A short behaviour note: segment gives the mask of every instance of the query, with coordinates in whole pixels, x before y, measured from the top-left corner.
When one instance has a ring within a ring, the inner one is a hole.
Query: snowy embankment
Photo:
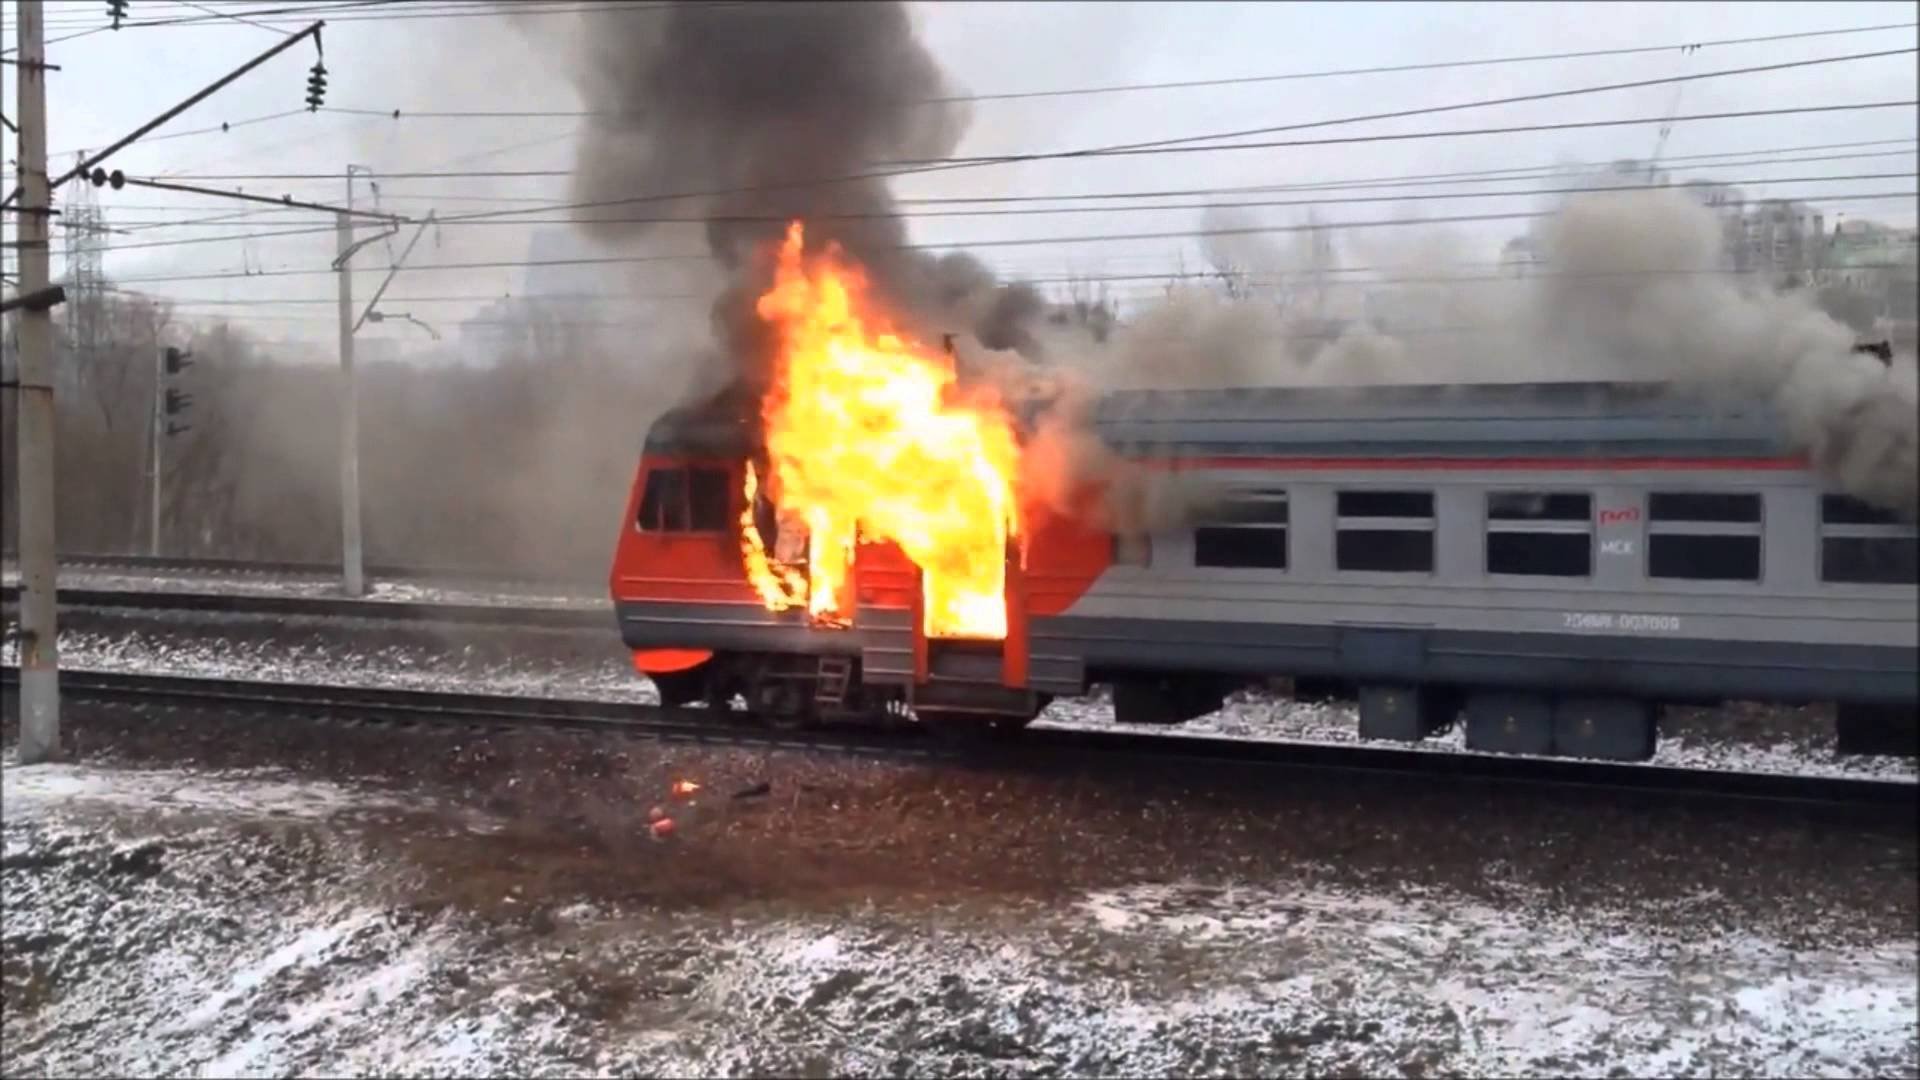
[[[1717,925],[1680,906],[1569,912],[1522,890],[1497,905],[1436,891],[1354,892],[1285,878],[1231,888],[1161,882],[1046,899],[961,897],[819,908],[765,897],[717,907],[666,909],[581,898],[544,876],[504,877],[491,912],[421,899],[417,865],[362,841],[400,828],[492,864],[485,818],[344,786],[258,773],[214,775],[67,766],[5,768],[5,1072],[244,1075],[261,1073],[751,1075],[1157,1074],[1318,1075],[1916,1075],[1916,960],[1911,940],[1834,944],[1811,912],[1791,938]]]

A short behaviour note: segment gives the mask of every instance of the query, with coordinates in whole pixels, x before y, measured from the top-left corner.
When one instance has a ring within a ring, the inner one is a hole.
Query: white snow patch
[[[1258,694],[1235,695],[1221,710],[1177,726],[1122,725],[1115,722],[1110,701],[1097,697],[1057,700],[1038,719],[1034,726],[1089,730],[1133,730],[1168,736],[1257,741],[1280,740],[1321,745],[1369,745],[1409,751],[1483,754],[1466,748],[1463,728],[1457,725],[1428,739],[1412,743],[1360,738],[1357,709],[1351,704],[1295,701]],[[1664,734],[1658,741],[1650,766],[1920,781],[1920,761],[1894,756],[1840,756],[1785,742],[1770,745],[1731,740],[1707,740]]]
[[[359,810],[399,806],[397,802],[319,781],[293,780],[273,771],[214,773],[194,773],[171,769],[124,769],[75,763],[46,763],[31,765],[8,765],[0,771],[0,789],[9,817],[43,815],[79,807],[132,807],[147,811],[210,812],[273,818],[322,818],[350,809]]]

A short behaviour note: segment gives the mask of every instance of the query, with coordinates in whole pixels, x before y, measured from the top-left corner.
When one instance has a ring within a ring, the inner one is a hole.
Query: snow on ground
[[[490,660],[476,670],[460,652],[381,643],[377,634],[356,634],[351,627],[336,627],[338,638],[289,641],[252,637],[191,636],[136,630],[109,633],[63,627],[60,633],[61,666],[70,670],[236,679],[274,682],[507,695],[543,695],[646,704],[659,701],[653,686],[624,662],[562,662],[528,657],[502,663]],[[17,664],[18,641],[0,641],[0,664]]]
[[[252,1075],[260,1073],[746,1075],[1224,1074],[1229,1075],[1920,1075],[1913,940],[1828,945],[1816,925],[1791,942],[1655,908],[1566,913],[1520,891],[1499,906],[1442,893],[1350,891],[1289,880],[1135,885],[1045,900],[1012,894],[801,907],[771,896],[695,908],[627,907],[529,878],[494,911],[420,900],[406,859],[363,842],[363,828],[436,830],[484,860],[487,850],[462,829],[411,808],[375,826],[363,819],[384,797],[268,776],[201,776],[80,766],[5,768],[4,1068],[7,1073]],[[189,804],[161,794],[217,790]]]
[[[1480,753],[1466,749],[1464,729],[1458,725],[1416,744],[1360,738],[1356,706],[1351,703],[1295,701],[1261,694],[1236,694],[1223,709],[1173,728],[1128,725],[1129,730],[1148,730],[1166,734],[1218,738],[1273,739],[1330,744],[1360,744],[1435,752]],[[1716,738],[1662,731],[1651,764],[1661,766],[1762,772],[1920,780],[1920,761],[1892,756],[1839,756],[1814,740],[1781,735],[1774,741]],[[1035,726],[1114,729],[1112,704],[1099,696],[1054,702]]]

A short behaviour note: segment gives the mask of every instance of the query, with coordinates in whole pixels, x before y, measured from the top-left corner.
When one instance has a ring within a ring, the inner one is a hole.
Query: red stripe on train
[[[1463,471],[1468,470],[1523,471],[1601,470],[1610,471],[1791,471],[1807,469],[1809,463],[1799,458],[1479,458],[1396,458],[1250,457],[1139,459],[1136,463],[1151,468],[1186,469],[1266,469],[1379,471],[1402,470]]]

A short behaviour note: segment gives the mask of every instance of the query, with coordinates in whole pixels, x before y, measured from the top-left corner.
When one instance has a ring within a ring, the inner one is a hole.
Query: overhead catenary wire
[[[1144,197],[1166,197],[1197,192],[1205,194],[1302,189],[1318,186],[1341,186],[1487,177],[1511,174],[1549,174],[1608,167],[1608,163],[1564,162],[1474,170],[1351,178],[1323,181],[1117,192],[1071,192],[1009,196],[896,197],[895,203],[944,203],[1070,199],[1114,199]],[[1906,138],[1664,156],[1662,169],[1679,162],[1738,165],[1774,163],[1770,161],[1717,161],[1726,158],[1743,158],[1818,149],[1917,144],[1920,139]],[[382,175],[389,180],[562,179],[572,177],[573,169],[398,171]],[[178,176],[172,178],[226,181],[338,182],[337,175],[316,173],[227,173]],[[1910,150],[1789,158],[1787,162],[1809,162],[1914,153]],[[386,191],[387,197],[433,199],[451,194],[441,191]],[[546,196],[470,196],[504,201],[549,202]],[[1879,108],[1920,103],[1916,102],[1864,103],[1860,108]],[[1637,119],[1601,122],[1606,125],[1643,122]]]
[[[1226,140],[1270,134],[1541,101],[1657,86],[1912,54],[1920,50],[1912,47],[1781,62],[1613,83],[1252,128],[1068,150],[896,162],[901,167],[856,174],[749,185],[715,191],[668,194],[569,204],[568,208],[585,208],[661,199],[720,195],[888,178],[896,176],[1046,160],[1118,156],[1145,151],[1168,152],[1181,147],[1203,150],[1259,149],[1316,144],[1299,142],[1221,143]],[[1638,124],[1781,114],[1771,110],[1750,110],[1680,117],[1655,117],[1613,122]],[[1434,132],[1365,135],[1331,142],[1374,141],[1434,137]],[[1913,101],[1852,104],[1792,111],[1828,111],[1913,105]],[[1603,123],[1587,122],[1552,125],[1529,125],[1517,130],[1555,130],[1578,126],[1609,126]],[[1472,134],[1512,133],[1516,128],[1476,130]],[[216,173],[187,177],[195,179],[226,179]]]
[[[1038,237],[970,239],[958,242],[888,245],[880,250],[936,250],[959,247],[977,249],[1149,240],[1186,239],[1210,236],[1234,236],[1528,220],[1551,216],[1554,211],[1516,211],[1510,212],[1357,221],[1323,222],[1299,225],[1261,225],[1229,228]],[[543,260],[502,260],[421,264],[405,268],[407,273],[552,266],[621,265],[710,259],[707,253],[676,253],[652,255],[604,256]],[[332,269],[290,269],[121,278],[121,285],[156,282],[331,275]],[[1920,191],[1851,194],[1845,197],[1854,201],[1920,198]]]
[[[1170,147],[1097,153],[1095,157],[1283,148],[1531,133],[1586,128],[1658,124],[1669,118],[1658,116],[1542,123],[1494,127],[1376,134],[1207,146]],[[700,198],[793,188],[824,186],[843,182],[942,171],[935,167],[915,168],[879,173],[675,193],[637,196],[627,199],[554,205],[584,208],[618,203]],[[1754,118],[1801,114],[1875,110],[1916,106],[1920,99],[1779,107],[1673,116],[1675,122]],[[412,171],[399,169],[381,174],[386,180],[453,179],[563,178],[573,175],[569,169],[505,169],[501,170]],[[337,174],[308,172],[258,172],[254,173],[182,173],[172,178],[205,181],[338,181]],[[1005,156],[938,159],[935,164],[971,165],[1012,162]],[[1085,151],[1027,153],[1020,160],[1034,161],[1087,155]]]
[[[834,185],[852,180],[885,179],[919,173],[947,171],[949,166],[903,168],[886,172],[854,174],[837,178],[772,182],[722,188],[548,204],[544,209],[565,210],[589,210],[691,198],[714,197],[775,190],[792,190]],[[1643,124],[1651,122],[1642,117],[1630,120],[1584,121],[1449,131],[1271,141],[1263,144],[1239,144],[1221,147],[1185,147],[1143,151],[1131,150],[1124,153],[1167,152],[1214,149],[1229,150],[1350,144],[1436,138]],[[1902,101],[1756,110],[1696,115],[1685,119],[1700,120],[1862,110],[1913,106],[1920,103],[1910,99]],[[472,220],[523,212],[519,209],[450,215],[443,221]],[[1058,155],[1031,155],[1024,160],[1062,159],[1086,155],[1065,151]],[[1011,163],[1007,158],[984,162],[962,163],[957,167]]]
[[[1649,277],[1764,277],[1773,272],[1769,268],[1681,267],[1641,267],[1602,271],[1559,271],[1530,266],[1524,278],[1509,274],[1429,273],[1425,275],[1325,281],[1329,287],[1364,287],[1505,282],[1512,283],[1533,279],[1592,279]],[[502,293],[463,295],[417,295],[388,297],[390,303],[425,304],[464,304],[513,302],[535,307],[552,304],[710,302],[717,294],[694,292],[658,293],[624,293],[511,295]],[[1171,269],[1122,273],[1055,274],[1018,278],[1017,283],[1027,285],[1121,284],[1155,285],[1179,281],[1218,281],[1224,276],[1217,270],[1194,271]],[[190,307],[320,306],[336,304],[336,298],[303,297],[208,298],[180,297],[112,286],[107,291]],[[1410,266],[1322,267],[1281,275],[1246,273],[1246,282],[1259,288],[1303,284],[1325,275],[1348,275],[1402,272]],[[1867,263],[1850,267],[1857,270],[1891,270],[1908,268],[1905,263]],[[1467,261],[1451,265],[1459,267],[1498,267],[1506,264],[1483,261]]]
[[[1277,192],[1409,186],[1421,187],[1472,182],[1516,182],[1609,168],[1605,163],[1560,162],[1490,169],[1343,178],[1339,179],[1196,188],[968,196],[896,197],[895,204],[905,206],[921,205],[1023,203],[1075,200],[1115,200]],[[1662,163],[1677,166],[1664,171],[1680,172],[1719,167],[1751,167],[1913,155],[1920,139],[1908,138],[1724,151],[1691,155],[1666,155]],[[552,201],[544,196],[475,195],[444,191],[382,189],[387,201],[541,203]],[[1905,144],[1909,149],[1858,153],[1734,160],[1812,150]],[[117,210],[158,211],[181,209],[177,205],[115,204]],[[159,227],[169,222],[128,222],[127,226]],[[568,171],[554,170],[544,175],[558,177],[570,175]],[[243,211],[241,215],[276,212],[267,208],[260,211]],[[456,173],[442,173],[443,177],[465,177]]]
[[[278,26],[304,15],[323,15],[332,23],[376,23],[458,18],[495,18],[534,15],[590,14],[615,10],[634,12],[664,11],[680,5],[670,3],[617,0],[573,1],[569,7],[565,0],[544,0],[507,6],[488,0],[473,0],[465,3],[449,0],[345,0],[337,4],[305,4],[244,11],[253,20],[265,26]],[[123,22],[122,29],[189,28],[227,25],[229,15],[200,14]],[[684,7],[703,12],[760,7],[760,0],[700,0]],[[86,22],[67,22],[61,28],[85,26]],[[91,32],[109,28],[101,25],[85,32]]]
[[[1037,161],[1172,152],[1201,152],[1439,137],[1433,132],[1367,135],[1321,140],[1294,140],[1199,145],[1254,135],[1310,129],[1600,93],[1916,53],[1920,49],[1906,48],[1784,62],[1559,90],[1223,132],[1069,150],[900,163],[901,167],[854,174],[738,186],[714,191],[669,193],[582,202],[552,204],[551,209],[588,209],[653,201],[821,186],[915,174]],[[1911,106],[1915,101],[1901,101],[1811,107],[1789,110],[1752,110],[1607,122],[1593,121],[1483,129],[1448,133],[1478,135],[1659,122],[1694,121],[1805,112],[1836,111]],[[513,211],[485,211],[447,217],[447,221],[497,216]],[[227,179],[219,174],[200,174],[190,179]]]
[[[1449,112],[1546,101],[1656,86],[1660,86],[1915,54],[1920,48],[1910,47],[1824,57],[1820,57],[1555,90],[1528,93],[1317,120],[1240,129],[1202,135],[1180,136],[1110,145],[1069,152],[1067,156],[1110,155],[1126,151],[1209,143],[1323,127],[1425,116]],[[950,165],[999,162],[1026,158],[1024,154],[943,160],[937,164]],[[886,163],[911,166],[934,163],[906,160]]]
[[[691,195],[667,195],[663,196],[643,196],[586,203],[546,203],[449,215],[439,221],[446,226],[493,219],[523,217],[530,213],[546,210],[594,209],[609,204],[623,205],[695,197]],[[1848,109],[1865,109],[1917,105],[1920,101],[1865,103],[1841,106],[1808,106],[1763,110],[1742,115],[1775,115]],[[1456,131],[1412,133],[1399,135],[1344,138],[1329,140],[1294,140],[1290,145],[1406,138],[1425,138],[1464,134],[1486,134],[1483,129],[1469,132]],[[1630,121],[1607,120],[1576,122],[1564,125],[1544,125],[1548,127],[1581,127],[1652,122],[1643,118]],[[216,175],[191,177],[206,180],[231,178]],[[387,179],[411,174],[384,174]],[[1527,125],[1524,130],[1538,129],[1543,125]],[[977,200],[962,197],[956,201],[972,202]]]
[[[192,0],[178,0],[182,5],[199,10],[216,18],[229,19],[242,24],[249,25],[267,32],[277,34],[284,33],[279,29],[249,18],[242,12],[221,12]]]
[[[1682,188],[1686,185],[1634,185],[1592,185],[1500,191],[1394,193],[1386,195],[1355,195],[1318,198],[1223,201],[1204,203],[1108,205],[1034,208],[1000,207],[911,211],[832,212],[696,216],[649,216],[594,219],[596,224],[780,224],[799,218],[816,221],[851,221],[902,218],[917,220],[963,217],[1055,216],[1064,214],[1289,208],[1368,203],[1396,203],[1449,200],[1520,198]],[[112,245],[108,250],[116,252],[161,247],[302,236],[334,231],[332,220],[322,223],[297,223],[299,227]],[[1718,181],[1727,184],[1780,183],[1819,183],[1887,179],[1914,179],[1919,173],[1908,171]],[[452,222],[456,226],[483,226],[574,225],[574,218],[501,218]],[[1856,197],[1848,192],[1817,196],[1805,195],[1770,197],[1753,201],[1766,203],[1807,201],[1813,198],[1842,199]]]
[[[1732,47],[1910,29],[1920,24],[1909,21],[1769,34],[1605,48],[1267,74],[1206,79],[1132,83],[1025,91],[1010,91],[941,95],[902,102],[906,107],[1215,88],[1366,75],[1391,74],[1640,55],[1686,49]],[[606,115],[590,110],[422,110],[331,107],[321,110],[362,115],[425,118],[555,118]],[[583,13],[609,9],[601,5],[567,8],[553,3],[526,6],[515,12],[475,11],[483,5],[457,5],[451,12],[471,11],[476,14]],[[360,12],[329,15],[332,20],[347,22],[396,17],[402,12]],[[413,0],[406,15],[413,18],[447,13],[418,0]],[[205,20],[132,21],[128,26],[194,25]],[[280,10],[285,12],[338,11],[333,5]],[[668,7],[664,4],[632,5],[628,10],[647,10]],[[262,12],[245,12],[259,25]],[[227,14],[215,14],[214,18],[236,18]],[[712,10],[737,5],[710,5]]]

